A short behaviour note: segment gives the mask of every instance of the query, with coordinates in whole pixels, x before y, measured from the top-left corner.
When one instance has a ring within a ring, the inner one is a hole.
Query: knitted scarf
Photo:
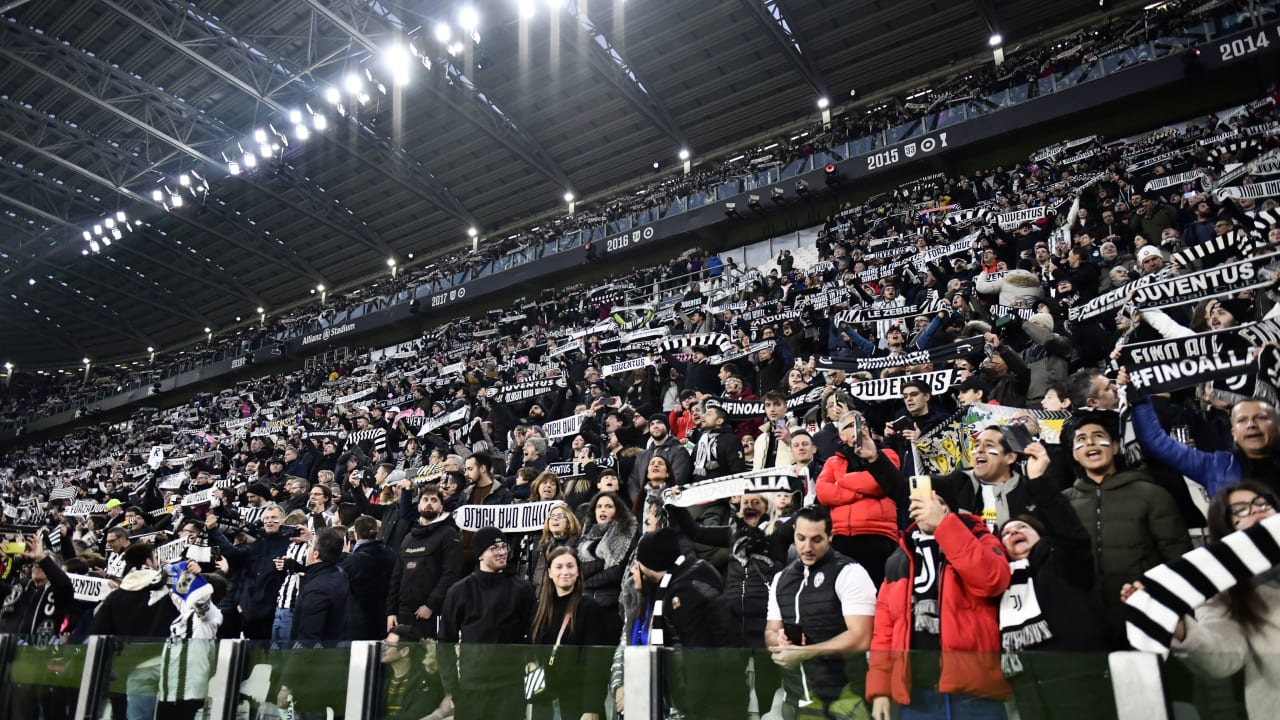
[[[1280,515],[1275,515],[1246,530],[1233,533],[1219,541],[1191,551],[1178,560],[1152,568],[1142,578],[1144,589],[1134,592],[1127,601],[1126,635],[1131,645],[1137,650],[1167,654],[1179,619],[1191,613],[1214,596],[1267,571],[1280,564]]]

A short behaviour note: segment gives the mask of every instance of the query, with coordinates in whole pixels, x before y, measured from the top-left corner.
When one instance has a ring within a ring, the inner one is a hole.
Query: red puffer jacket
[[[849,461],[842,453],[847,450],[843,447],[826,461],[817,479],[816,495],[819,503],[830,510],[833,524],[833,536],[880,535],[896,541],[899,537],[896,503],[888,497],[870,470],[862,469],[849,472]],[[900,458],[893,450],[883,450],[868,467],[874,469],[877,463],[892,463],[892,468],[900,468]]]
[[[1010,583],[1010,568],[999,540],[989,532],[980,517],[953,512],[945,517],[934,533],[942,557],[938,592],[941,632],[940,676],[938,690],[943,693],[962,693],[989,699],[1004,700],[1011,694],[1000,667],[1001,641],[998,615],[1001,598]],[[886,696],[903,705],[910,704],[910,641],[913,623],[912,592],[916,574],[915,555],[904,539],[887,564],[886,576],[878,595],[866,685],[867,699]],[[905,533],[908,538],[915,528],[914,523]]]

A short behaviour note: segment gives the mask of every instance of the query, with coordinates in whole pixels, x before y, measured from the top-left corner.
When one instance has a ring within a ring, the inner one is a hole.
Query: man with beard
[[[447,591],[462,575],[463,560],[460,534],[449,513],[443,512],[443,501],[437,488],[429,486],[421,490],[418,500],[418,523],[404,539],[393,567],[386,602],[386,621],[388,630],[398,625],[409,625],[425,637],[437,637],[438,616],[443,607]]]
[[[719,406],[711,406],[703,410],[700,427],[701,433],[697,442],[693,463],[692,476],[694,480],[712,479],[743,472],[747,469],[742,447],[729,426],[729,418],[727,412]]]
[[[446,699],[437,673],[426,671],[421,657],[423,636],[408,625],[396,625],[387,632],[382,648],[380,663],[386,667],[382,680],[384,717],[394,720],[416,720],[420,718],[437,718],[433,711],[443,708],[450,708],[450,704],[442,705]]]
[[[476,531],[471,546],[478,555],[478,570],[452,586],[446,594],[440,620],[439,644],[442,679],[454,702],[456,720],[488,720],[492,718],[517,718],[523,716],[525,704],[522,692],[524,655],[511,646],[525,645],[534,610],[537,605],[532,585],[522,578],[505,573],[510,551],[506,538],[498,528],[489,526]]]
[[[688,452],[683,446],[670,432],[668,415],[661,413],[655,413],[649,417],[648,428],[651,444],[637,458],[628,477],[627,484],[628,497],[634,499],[641,494],[649,461],[655,456],[660,456],[667,461],[672,480],[677,485],[688,484],[692,475],[692,460]]]
[[[861,565],[833,549],[831,544],[832,522],[824,508],[813,506],[797,510],[793,535],[797,558],[781,570],[771,582],[765,630],[765,642],[775,664],[783,669],[786,693],[783,718],[795,718],[801,701],[819,702],[828,707],[838,698],[852,676],[856,692],[861,689],[858,673],[847,673],[846,658],[864,653],[870,646],[876,603],[876,586]]]
[[[902,393],[906,414],[885,427],[884,434],[886,438],[892,438],[892,447],[899,456],[905,458],[904,473],[909,475],[915,472],[911,451],[911,447],[919,437],[947,419],[949,414],[932,406],[931,390],[927,382],[919,380],[911,380],[902,385]]]

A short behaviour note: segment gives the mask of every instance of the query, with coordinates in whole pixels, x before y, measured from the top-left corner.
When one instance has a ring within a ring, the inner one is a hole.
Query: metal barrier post
[[[376,641],[354,641],[351,647],[347,683],[347,689],[344,720],[369,720],[374,717],[374,703],[370,701],[376,688],[376,672],[379,666],[378,661],[380,643]]]
[[[1111,652],[1108,659],[1118,718],[1142,718],[1149,720],[1167,720],[1171,717],[1163,686],[1163,675],[1159,657],[1155,654],[1135,651]]]
[[[100,715],[99,701],[103,697],[107,679],[106,674],[109,657],[113,651],[111,638],[97,635],[88,638],[84,663],[74,715],[75,720],[92,720]]]
[[[660,720],[659,715],[661,708],[661,687],[657,670],[658,648],[643,646],[629,646],[624,649],[624,664],[624,715],[631,720]]]
[[[223,639],[218,642],[218,650],[213,673],[210,679],[207,692],[209,704],[208,720],[229,720],[234,717],[239,700],[239,687],[247,656],[247,645],[240,639]]]

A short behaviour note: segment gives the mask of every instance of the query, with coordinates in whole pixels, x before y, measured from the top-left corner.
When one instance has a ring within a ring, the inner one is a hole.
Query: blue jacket
[[[1135,431],[1142,447],[1155,458],[1205,487],[1211,498],[1222,488],[1241,481],[1243,468],[1240,461],[1233,453],[1225,451],[1207,452],[1189,447],[1170,438],[1160,424],[1152,403],[1148,399],[1134,405],[1133,420]]]

